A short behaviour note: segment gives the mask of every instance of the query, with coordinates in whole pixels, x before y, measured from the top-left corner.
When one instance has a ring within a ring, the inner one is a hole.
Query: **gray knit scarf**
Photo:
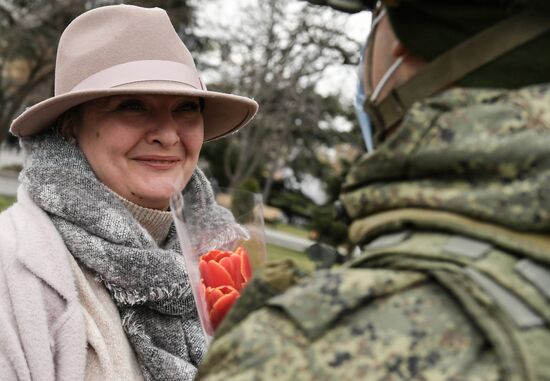
[[[192,380],[206,349],[206,343],[200,325],[175,230],[173,225],[163,248],[159,248],[151,236],[139,224],[116,196],[96,178],[79,148],[50,133],[24,139],[22,144],[28,155],[20,179],[36,204],[49,214],[68,248],[79,264],[91,270],[109,291],[119,310],[125,332],[136,353],[145,380]],[[186,197],[195,198],[203,214],[218,213],[214,204],[210,185],[202,173],[196,170],[190,181],[191,194]]]

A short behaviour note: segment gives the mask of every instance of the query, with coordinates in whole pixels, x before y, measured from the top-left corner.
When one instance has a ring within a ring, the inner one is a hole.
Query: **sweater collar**
[[[111,190],[111,191],[124,205],[141,226],[148,232],[159,246],[165,241],[169,234],[173,219],[170,210],[161,210],[146,208],[136,204],[119,195]]]

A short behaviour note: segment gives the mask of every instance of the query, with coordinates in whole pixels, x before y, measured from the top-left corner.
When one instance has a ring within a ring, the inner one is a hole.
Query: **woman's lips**
[[[177,165],[177,164],[181,159],[177,157],[173,156],[160,156],[153,155],[149,156],[139,156],[132,159],[143,165],[156,169],[170,169]]]

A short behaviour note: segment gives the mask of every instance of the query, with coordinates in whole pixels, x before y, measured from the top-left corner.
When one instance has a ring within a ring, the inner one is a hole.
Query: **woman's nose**
[[[148,143],[153,144],[159,144],[166,147],[175,145],[179,142],[180,138],[178,132],[178,126],[177,122],[173,117],[172,113],[169,113],[169,115],[156,115],[151,122],[151,126],[147,134],[146,139]]]

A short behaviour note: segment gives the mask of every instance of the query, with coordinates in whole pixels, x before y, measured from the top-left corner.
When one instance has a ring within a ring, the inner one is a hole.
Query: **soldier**
[[[374,151],[361,157],[349,173],[340,199],[351,221],[349,238],[362,248],[361,256],[346,266],[300,278],[288,263],[269,267],[251,285],[220,328],[199,373],[198,380],[484,380],[536,381],[550,380],[550,84],[550,4],[533,0],[387,0],[375,6],[369,1],[335,1],[341,8],[357,2],[374,11],[373,25],[365,51],[364,68],[365,109],[372,124]]]

